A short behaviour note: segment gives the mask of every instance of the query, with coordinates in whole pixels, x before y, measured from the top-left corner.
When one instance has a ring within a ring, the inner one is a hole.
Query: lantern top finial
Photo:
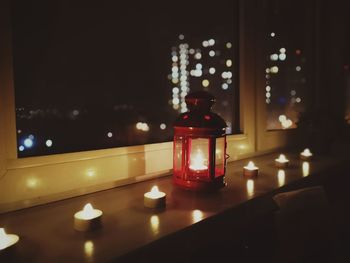
[[[198,91],[188,94],[185,98],[185,100],[187,105],[190,110],[194,110],[209,111],[215,102],[215,97],[209,93],[205,91]]]

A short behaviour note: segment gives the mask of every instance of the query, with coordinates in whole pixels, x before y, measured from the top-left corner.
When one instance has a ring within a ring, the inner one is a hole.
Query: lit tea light
[[[254,194],[254,181],[252,179],[248,179],[246,183],[247,193],[249,197],[252,197]]]
[[[285,168],[289,165],[289,161],[284,154],[280,154],[280,156],[276,159],[275,160],[275,165],[279,168]]]
[[[87,231],[95,229],[101,226],[101,219],[103,212],[100,210],[92,208],[94,207],[89,203],[84,206],[83,210],[79,211],[78,212],[74,214],[74,228],[79,231]]]
[[[0,251],[8,249],[11,247],[13,247],[19,240],[19,236],[18,236],[14,234],[8,234],[6,233],[4,228],[0,228]]]
[[[256,177],[258,176],[259,168],[256,166],[255,165],[253,161],[249,161],[248,165],[246,166],[244,166],[243,171],[243,175],[247,177]]]
[[[285,171],[283,170],[278,170],[278,175],[277,173],[278,181],[278,186],[280,187],[284,185],[285,183]]]
[[[300,153],[300,157],[301,159],[306,161],[311,160],[313,155],[309,149],[307,148],[305,149],[304,150],[304,151]]]
[[[208,168],[208,167],[205,163],[206,160],[205,159],[202,152],[199,150],[198,150],[194,157],[195,158],[191,158],[191,162],[189,168],[192,170],[196,171],[200,171],[207,170]]]
[[[166,206],[166,194],[163,192],[159,191],[158,187],[157,186],[153,186],[150,192],[145,193],[144,196],[144,206],[150,208],[162,208]]]
[[[310,164],[308,162],[304,161],[302,165],[303,178],[304,177],[305,177],[309,175],[310,171]]]

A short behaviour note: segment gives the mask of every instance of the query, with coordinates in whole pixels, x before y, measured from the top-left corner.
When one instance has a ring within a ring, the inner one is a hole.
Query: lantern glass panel
[[[189,165],[189,169],[194,173],[192,174],[196,177],[203,176],[208,176],[209,158],[209,153],[208,155],[209,147],[209,139],[203,138],[190,138],[189,141],[189,152],[190,154],[188,159]]]
[[[225,137],[221,137],[216,139],[216,143],[215,158],[215,165],[216,163],[215,170],[215,176],[219,176],[224,174],[225,162]]]
[[[174,172],[181,172],[182,168],[182,163],[183,153],[182,148],[183,150],[183,137],[181,136],[175,136],[174,139]]]

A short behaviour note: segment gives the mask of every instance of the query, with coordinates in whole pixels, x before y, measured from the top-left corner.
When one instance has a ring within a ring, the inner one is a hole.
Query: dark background
[[[112,1],[26,1],[14,0],[12,5],[13,43],[15,87],[18,137],[18,146],[23,145],[24,140],[32,134],[34,138],[34,145],[19,152],[19,157],[86,150],[168,141],[172,140],[172,124],[179,112],[172,109],[170,104],[172,85],[167,77],[171,70],[171,48],[179,44],[179,34],[185,35],[185,41],[191,46],[201,48],[202,41],[211,38],[216,39],[217,45],[223,46],[224,42],[229,40],[235,45],[232,53],[227,54],[231,59],[238,47],[236,39],[237,1],[221,0],[208,4],[201,1]],[[209,92],[217,96],[218,102],[222,97],[228,100],[225,107],[217,107],[232,124],[234,113],[234,89],[223,92],[219,86]],[[147,122],[150,127],[150,132],[143,132],[135,129],[136,122]],[[191,92],[202,88],[199,81],[190,83]],[[53,140],[53,146],[49,148],[44,145],[47,139]],[[168,125],[165,130],[158,129],[161,123]],[[107,138],[107,132],[113,132],[113,137]],[[207,61],[203,57],[202,61],[204,68]]]

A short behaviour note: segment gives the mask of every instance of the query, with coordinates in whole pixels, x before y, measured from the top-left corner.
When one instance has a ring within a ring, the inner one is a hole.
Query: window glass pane
[[[299,116],[305,110],[307,89],[309,88],[311,81],[309,74],[309,68],[311,64],[313,24],[313,17],[310,10],[308,1],[303,1],[299,0],[293,1],[278,1],[270,0],[266,2],[266,28],[264,32],[264,41],[266,45],[265,54],[266,61],[264,70],[265,80],[265,84],[264,88],[267,111],[267,130],[296,128]]]
[[[14,0],[12,6],[13,41],[18,153],[19,157],[79,151],[168,141],[172,141],[172,123],[180,113],[187,110],[183,97],[191,91],[206,90],[218,98],[214,110],[222,115],[229,127],[228,133],[239,128],[234,126],[236,113],[234,107],[237,102],[237,39],[237,1],[221,0],[210,3],[199,1],[124,1],[122,5],[117,1],[26,1]]]

